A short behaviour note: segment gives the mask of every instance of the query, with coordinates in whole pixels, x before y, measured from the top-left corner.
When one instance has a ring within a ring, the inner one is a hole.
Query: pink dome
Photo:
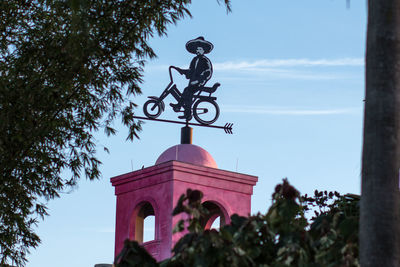
[[[207,151],[200,147],[192,144],[179,144],[181,145],[176,145],[169,148],[160,155],[156,161],[156,165],[165,162],[173,160],[204,166],[206,167],[217,168],[217,164],[211,155]]]

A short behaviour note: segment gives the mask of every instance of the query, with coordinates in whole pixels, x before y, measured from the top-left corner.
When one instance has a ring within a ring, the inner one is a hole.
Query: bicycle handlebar
[[[179,70],[179,68],[174,66],[170,66],[169,68],[169,72],[171,83],[172,85],[173,81],[173,78],[171,70],[174,69],[178,71],[179,72],[178,68]]]

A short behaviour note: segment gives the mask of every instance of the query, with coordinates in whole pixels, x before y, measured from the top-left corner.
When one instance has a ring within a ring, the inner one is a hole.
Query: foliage
[[[119,263],[118,266],[121,267],[137,266],[148,267],[154,267],[158,266],[157,262],[156,261],[152,256],[147,253],[147,251],[136,242],[129,242],[129,240],[126,240],[123,249],[116,259]]]
[[[93,136],[94,132],[102,130],[108,135],[116,134],[112,123],[119,118],[129,130],[128,139],[136,138],[141,128],[139,123],[133,119],[135,105],[129,98],[141,93],[139,85],[141,81],[145,58],[155,58],[155,54],[147,41],[156,34],[165,36],[167,26],[191,14],[187,11],[191,0],[152,0],[144,1],[122,0],[8,0],[0,2],[0,207],[0,264],[24,265],[28,248],[37,246],[40,240],[33,230],[39,218],[46,216],[46,201],[59,197],[59,193],[75,185],[82,175],[93,180],[100,176],[100,163],[96,156],[96,141]]]
[[[278,267],[283,266],[349,266],[359,266],[358,257],[358,237],[359,195],[341,195],[336,192],[323,192],[315,191],[314,197],[301,196],[297,190],[285,180],[276,187],[272,197],[273,201],[271,206],[266,214],[259,213],[248,218],[235,215],[231,216],[231,224],[223,226],[218,230],[203,230],[201,218],[207,215],[201,204],[202,192],[189,190],[186,195],[181,197],[173,214],[184,212],[190,215],[187,222],[181,222],[177,228],[182,230],[182,225],[187,225],[188,233],[178,241],[173,250],[173,256],[155,265],[165,267],[196,266],[270,266]],[[149,257],[148,253],[143,251],[139,253],[132,251],[129,255],[125,254],[125,257],[137,257],[143,260]],[[122,265],[116,260],[116,266],[140,266],[140,264]],[[127,241],[127,245],[138,244],[134,241]]]

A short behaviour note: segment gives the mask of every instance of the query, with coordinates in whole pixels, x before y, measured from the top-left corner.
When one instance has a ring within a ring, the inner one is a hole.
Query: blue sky
[[[151,44],[159,57],[147,63],[145,71],[145,80],[142,87],[143,94],[134,99],[139,106],[137,115],[142,115],[141,106],[149,96],[158,96],[169,82],[167,67],[173,65],[184,68],[188,66],[192,57],[185,49],[185,42],[201,35],[214,44],[214,49],[208,56],[213,63],[214,73],[209,83],[220,82],[221,86],[215,94],[222,113],[215,125],[223,125],[227,122],[234,122],[234,135],[226,135],[222,130],[203,128],[194,128],[194,143],[209,151],[221,169],[256,175],[259,179],[252,200],[252,212],[265,211],[270,204],[270,197],[275,185],[285,177],[303,193],[311,193],[315,190],[336,190],[342,193],[359,193],[363,102],[364,92],[364,62],[366,22],[366,1],[351,1],[350,8],[346,8],[346,0],[266,0],[232,1],[233,13],[227,14],[225,8],[214,0],[195,0],[190,9],[193,15],[192,19],[186,19],[169,28],[168,37],[151,39]],[[42,240],[38,249],[32,251],[27,266],[38,267],[68,266],[85,267],[104,262],[111,263],[113,259],[115,216],[115,195],[108,178],[152,165],[163,151],[179,142],[180,125],[146,122],[140,135],[141,139],[126,143],[127,131],[116,122],[120,134],[109,139],[98,133],[99,157],[103,163],[101,180],[93,182],[82,180],[74,191],[62,194],[61,198],[50,202],[50,216],[40,223],[37,230]],[[176,119],[176,115],[168,108],[159,118]],[[188,82],[176,74],[176,82],[181,90]],[[102,151],[101,146],[106,146],[111,150],[109,155]]]

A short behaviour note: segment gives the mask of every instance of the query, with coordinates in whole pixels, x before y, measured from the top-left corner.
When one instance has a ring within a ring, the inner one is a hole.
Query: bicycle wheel
[[[203,124],[208,125],[213,123],[218,119],[220,111],[219,112],[219,107],[215,101],[211,100],[206,100],[202,99],[204,100],[199,100],[194,104],[193,109],[193,115],[196,120],[200,123]]]
[[[151,100],[146,101],[143,107],[143,111],[146,117],[155,119],[156,118],[162,113],[161,103],[157,100],[153,99],[149,99]]]

